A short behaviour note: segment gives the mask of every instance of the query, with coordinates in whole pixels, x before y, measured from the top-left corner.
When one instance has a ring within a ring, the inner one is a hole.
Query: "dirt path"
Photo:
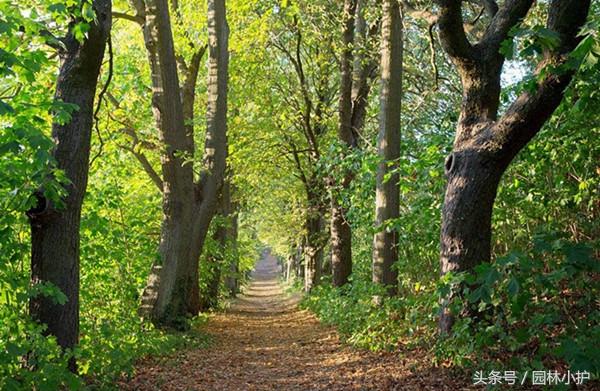
[[[274,257],[266,253],[257,265],[251,284],[239,298],[235,300],[229,311],[212,316],[204,331],[214,336],[215,342],[212,348],[188,351],[171,358],[171,364],[143,363],[125,389],[134,390],[395,390],[452,390],[461,389],[460,382],[441,370],[423,365],[424,357],[417,354],[403,355],[389,353],[377,354],[357,350],[341,344],[334,329],[321,325],[311,313],[296,309],[300,296],[284,294],[278,281],[277,264]]]

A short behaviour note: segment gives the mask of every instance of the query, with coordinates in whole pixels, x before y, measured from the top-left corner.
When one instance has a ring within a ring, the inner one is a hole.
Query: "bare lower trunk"
[[[218,194],[225,169],[227,149],[226,133],[228,61],[228,33],[224,0],[210,0],[208,8],[209,34],[209,59],[207,128],[204,152],[204,173],[198,183],[194,183],[192,165],[183,162],[194,154],[193,128],[189,122],[193,114],[193,94],[198,68],[204,49],[197,50],[188,68],[184,85],[180,88],[167,4],[166,0],[148,0],[146,6],[141,2],[133,1],[144,31],[144,37],[152,73],[153,95],[153,112],[166,150],[161,157],[163,176],[163,207],[164,213],[161,240],[161,267],[154,266],[142,298],[141,315],[149,314],[157,325],[181,327],[183,318],[197,314],[200,308],[198,263],[209,227],[216,210]],[[181,101],[182,95],[187,101]]]
[[[441,270],[442,274],[449,272],[460,272],[472,270],[474,266],[484,262],[489,262],[491,255],[491,222],[493,206],[499,181],[503,171],[499,165],[488,156],[481,152],[467,150],[454,152],[448,159],[446,163],[446,174],[448,179],[442,216],[441,241]],[[450,330],[452,325],[452,318],[444,304],[440,320],[440,328],[444,330]],[[444,299],[451,300],[452,296]]]
[[[286,260],[285,271],[285,280],[288,284],[291,280],[292,276],[292,272],[294,265],[294,256],[289,254]]]
[[[297,279],[303,280],[304,278],[304,250],[305,238],[303,238],[302,244],[297,245],[296,251],[294,255],[294,272]]]
[[[308,213],[309,215],[306,220],[306,242],[303,248],[304,258],[304,271],[305,291],[309,292],[313,287],[319,284],[322,274],[323,252],[323,232],[323,218],[319,212]]]
[[[189,269],[189,273],[197,276],[200,257],[209,228],[213,218],[218,209],[219,196],[222,187],[226,169],[227,149],[227,111],[229,52],[228,46],[229,30],[226,18],[225,0],[208,0],[208,7],[209,59],[208,63],[207,132],[204,150],[204,167],[205,171],[196,187],[196,212],[194,224],[194,248]],[[197,308],[192,308],[193,314],[197,313]]]
[[[395,295],[397,288],[397,272],[393,266],[398,258],[398,241],[396,229],[390,229],[385,227],[389,220],[399,218],[399,189],[398,185],[399,175],[397,170],[400,153],[400,113],[402,94],[402,21],[400,15],[399,4],[394,0],[383,0],[381,73],[380,124],[378,139],[378,153],[380,160],[377,170],[376,187],[376,201],[375,220],[377,232],[374,237],[373,266],[373,282],[386,287],[388,295]]]
[[[351,228],[346,218],[346,210],[339,204],[332,195],[331,206],[331,247],[332,281],[334,286],[341,286],[347,283],[348,279],[352,272],[352,233]]]
[[[79,235],[81,208],[87,185],[94,99],[101,65],[111,26],[111,0],[94,0],[93,5],[98,21],[92,22],[87,38],[82,45],[70,34],[65,40],[66,49],[60,53],[61,65],[56,88],[55,98],[66,103],[77,105],[78,109],[72,115],[71,121],[65,125],[54,124],[52,131],[56,146],[53,152],[58,168],[64,171],[71,184],[65,185],[68,195],[63,201],[64,207],[54,205],[39,192],[37,206],[28,212],[31,228],[31,273],[32,284],[52,283],[62,291],[66,297],[66,303],[57,303],[51,298],[41,295],[30,298],[30,312],[33,319],[47,325],[46,333],[55,337],[59,345],[64,349],[72,349],[77,345],[79,333],[79,254],[80,250]],[[76,371],[75,359],[70,361],[70,369]]]

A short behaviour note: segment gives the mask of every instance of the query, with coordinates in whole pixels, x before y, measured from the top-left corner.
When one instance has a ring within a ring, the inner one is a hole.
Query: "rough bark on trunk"
[[[67,301],[63,304],[56,303],[50,298],[40,295],[30,298],[30,313],[33,319],[47,325],[46,334],[55,336],[59,345],[64,349],[71,349],[77,344],[79,333],[79,262],[80,240],[79,231],[82,204],[87,185],[91,136],[93,120],[93,106],[97,83],[107,40],[110,34],[111,22],[111,0],[94,0],[92,5],[97,17],[90,25],[87,39],[81,44],[70,34],[64,39],[65,49],[59,53],[61,65],[56,87],[55,100],[77,105],[78,109],[72,113],[70,122],[63,124],[53,123],[52,136],[56,143],[53,153],[58,168],[64,171],[70,182],[65,188],[67,192],[63,207],[54,205],[39,192],[37,206],[28,212],[31,229],[31,274],[32,284],[52,283],[65,294]],[[75,359],[70,360],[70,369],[76,371]]]
[[[397,272],[393,267],[398,258],[397,241],[397,231],[384,228],[386,222],[399,216],[399,189],[398,185],[399,175],[397,171],[398,161],[400,154],[400,113],[402,94],[402,52],[403,48],[402,39],[402,23],[399,4],[396,0],[383,0],[381,67],[380,119],[378,141],[378,153],[380,160],[377,168],[375,222],[377,231],[374,237],[373,266],[373,282],[385,286],[389,295],[395,295],[397,288]]]
[[[193,154],[193,139],[186,131],[176,58],[167,0],[148,0],[146,10],[146,20],[153,36],[155,59],[158,63],[158,80],[160,91],[154,91],[153,104],[156,119],[160,126],[160,138],[165,150],[161,157],[163,180],[163,220],[161,233],[160,252],[162,265],[156,299],[152,309],[151,317],[154,323],[161,326],[180,328],[185,324],[184,320],[194,288],[197,283],[187,272],[191,251],[193,214],[193,171],[191,165],[183,163]]]
[[[141,315],[150,315],[154,322],[159,325],[179,327],[184,316],[197,314],[200,310],[199,283],[199,261],[209,227],[216,210],[218,196],[225,169],[227,150],[226,132],[228,60],[228,32],[224,0],[209,1],[208,13],[209,29],[209,65],[208,88],[207,128],[203,160],[203,173],[195,184],[192,165],[183,163],[194,156],[193,126],[195,87],[200,63],[207,46],[202,46],[193,54],[189,65],[175,55],[166,0],[130,0],[138,15],[130,18],[142,26],[151,70],[153,92],[152,105],[156,122],[166,149],[161,157],[164,213],[161,240],[161,266],[154,265],[142,298]],[[180,86],[177,71],[178,64],[185,76],[184,84]]]
[[[509,37],[509,31],[524,18],[533,4],[533,0],[507,0],[499,8],[492,10],[492,19],[480,41],[474,45],[470,43],[464,31],[460,1],[438,0],[440,37],[443,47],[457,68],[463,85],[463,99],[452,153],[446,159],[445,168],[447,181],[440,238],[441,253],[440,257],[441,273],[471,271],[477,265],[491,260],[492,211],[499,183],[504,172],[518,152],[535,136],[562,100],[563,93],[572,78],[574,70],[568,69],[560,73],[549,72],[538,82],[534,91],[525,91],[518,97],[501,117],[497,119],[500,93],[500,77],[503,63],[505,59],[499,51],[502,42]],[[564,65],[570,52],[575,48],[580,39],[576,35],[586,19],[590,4],[590,0],[552,0],[549,4],[547,27],[556,33],[561,40],[557,46],[546,50],[544,58],[537,67],[536,74],[549,65],[556,66]],[[454,319],[447,309],[447,302],[451,297],[443,299],[439,326],[441,334],[448,334],[451,330]]]
[[[305,237],[302,238],[302,243],[297,245],[296,250],[294,256],[294,271],[296,278],[304,279],[304,255]]]

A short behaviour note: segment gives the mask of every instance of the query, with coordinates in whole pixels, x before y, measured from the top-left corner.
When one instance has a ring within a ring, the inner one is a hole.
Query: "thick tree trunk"
[[[207,131],[204,152],[204,173],[196,185],[194,182],[192,164],[182,164],[194,155],[193,127],[190,120],[193,116],[194,89],[198,71],[204,48],[198,49],[187,68],[185,83],[180,87],[177,72],[177,63],[174,50],[168,9],[164,0],[150,0],[146,2],[134,0],[133,4],[141,21],[152,74],[153,96],[152,102],[155,119],[161,135],[161,140],[168,148],[161,158],[163,177],[163,205],[164,213],[161,240],[161,266],[153,266],[148,285],[144,291],[140,312],[144,315],[150,314],[156,324],[179,327],[183,317],[196,314],[200,311],[199,280],[199,261],[209,227],[216,210],[218,195],[225,169],[227,150],[226,132],[228,60],[228,33],[224,0],[211,0],[208,7],[209,33],[209,57]]]
[[[160,65],[160,84],[162,95],[153,99],[157,121],[161,125],[160,132],[161,142],[166,147],[161,159],[163,178],[163,221],[161,235],[160,251],[162,266],[156,301],[152,309],[151,317],[156,325],[179,328],[184,326],[190,299],[197,283],[187,271],[190,261],[192,236],[193,210],[193,173],[191,165],[183,163],[193,152],[193,139],[186,132],[174,46],[167,0],[149,0],[146,20],[152,21],[155,27],[157,60]]]
[[[330,228],[331,236],[331,255],[332,277],[332,282],[334,286],[339,287],[347,283],[352,271],[352,230],[346,218],[346,210],[338,202],[334,194],[331,194],[331,224]]]
[[[491,157],[483,151],[471,150],[457,150],[447,159],[445,169],[448,180],[442,214],[441,243],[441,273],[470,271],[477,265],[483,262],[489,262],[491,254],[491,225],[492,211],[498,185],[504,169]],[[443,305],[440,327],[444,330],[450,330],[452,323],[452,319],[445,304]],[[450,296],[444,300],[451,300]]]
[[[68,194],[64,200],[64,206],[54,205],[40,193],[38,197],[38,205],[27,213],[30,220],[32,238],[31,257],[32,284],[52,283],[66,295],[66,303],[56,303],[53,299],[40,295],[31,298],[30,311],[32,318],[47,325],[46,333],[56,337],[58,344],[64,349],[73,349],[78,342],[79,330],[79,264],[80,238],[79,234],[81,210],[88,179],[90,146],[93,118],[93,106],[97,83],[107,40],[110,34],[111,22],[111,0],[94,0],[93,7],[97,17],[96,21],[91,23],[87,38],[82,45],[70,34],[65,40],[66,49],[60,53],[61,65],[56,87],[55,100],[77,105],[78,109],[72,113],[71,120],[65,124],[53,124],[52,133],[56,146],[53,152],[58,168],[64,171],[71,184],[64,185]],[[74,358],[70,363],[71,370],[77,370]]]
[[[437,0],[440,9],[439,26],[442,45],[458,69],[463,84],[463,100],[452,154],[447,159],[445,165],[447,180],[440,239],[441,254],[440,259],[442,275],[449,272],[470,272],[479,264],[491,260],[492,212],[498,186],[504,172],[517,154],[539,131],[558,106],[574,72],[570,69],[559,73],[549,72],[538,81],[535,91],[524,91],[512,104],[501,118],[497,118],[500,89],[500,75],[504,59],[499,51],[501,43],[506,39],[511,28],[519,24],[533,4],[533,0],[507,1],[493,13],[492,20],[480,42],[472,46],[464,33],[460,2]],[[552,0],[549,4],[547,27],[560,37],[559,44],[546,50],[543,61],[537,67],[536,74],[550,64],[558,68],[567,61],[569,52],[575,48],[580,39],[577,34],[586,19],[590,4],[590,0]],[[447,304],[452,295],[443,299],[439,325],[441,334],[450,334],[455,316],[449,312]]]
[[[374,237],[373,266],[373,282],[385,286],[389,295],[395,295],[397,288],[397,272],[393,267],[398,258],[397,241],[397,231],[384,228],[386,222],[399,216],[399,189],[398,185],[399,177],[397,170],[400,153],[400,113],[402,94],[402,52],[403,48],[402,39],[402,22],[400,14],[399,3],[394,0],[383,0],[381,65],[380,124],[378,139],[378,152],[380,160],[377,170],[376,187],[376,203],[375,220],[377,232]]]

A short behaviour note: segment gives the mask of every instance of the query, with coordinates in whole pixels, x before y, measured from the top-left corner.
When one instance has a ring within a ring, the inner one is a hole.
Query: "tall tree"
[[[162,185],[163,205],[163,219],[160,250],[161,259],[159,265],[154,265],[142,298],[141,314],[150,315],[156,324],[168,326],[181,327],[184,316],[197,314],[200,310],[199,273],[199,260],[212,219],[216,213],[219,193],[225,171],[227,152],[227,89],[229,53],[228,48],[228,30],[224,0],[208,1],[208,26],[209,40],[207,128],[200,177],[194,178],[192,163],[195,153],[193,120],[194,114],[195,88],[201,60],[207,47],[190,41],[194,53],[189,63],[175,52],[168,5],[167,0],[131,0],[136,16],[118,14],[123,18],[138,22],[142,28],[152,76],[153,112],[164,148],[161,156],[162,176],[159,181],[153,169],[140,160],[155,183]],[[179,83],[178,66],[183,72],[183,85]],[[179,4],[175,1],[173,5],[179,17]]]
[[[67,36],[60,40],[59,56],[61,64],[56,86],[55,99],[77,107],[66,124],[55,122],[52,127],[52,135],[56,144],[53,153],[58,168],[63,170],[69,182],[64,184],[67,194],[63,201],[64,205],[55,205],[43,196],[43,191],[37,194],[38,200],[37,206],[28,212],[31,229],[31,278],[33,284],[52,283],[66,295],[66,302],[58,303],[52,298],[41,295],[30,298],[30,313],[34,319],[47,325],[46,333],[56,337],[58,344],[64,349],[71,349],[77,344],[79,336],[79,268],[80,240],[79,234],[82,204],[87,186],[94,103],[98,78],[111,26],[111,0],[94,0],[92,4],[95,16],[89,23],[89,31],[82,43],[77,39],[74,29],[84,21],[81,17],[72,22]],[[77,368],[73,358],[70,363],[71,371]]]
[[[510,38],[509,31],[520,24],[534,4],[535,0],[506,0],[499,8],[494,1],[485,2],[492,19],[476,45],[471,42],[464,31],[461,0],[436,0],[439,10],[438,24],[442,46],[453,62],[462,80],[463,96],[452,153],[446,158],[445,167],[447,185],[442,215],[441,239],[441,273],[469,271],[482,262],[489,262],[491,257],[491,221],[493,207],[501,177],[518,152],[536,135],[561,102],[564,91],[573,77],[574,69],[567,66],[569,54],[579,43],[578,32],[586,20],[591,0],[551,0],[548,4],[547,29],[556,35],[557,43],[546,48],[535,72],[538,81],[533,89],[522,92],[498,119],[501,88],[500,80],[505,57],[500,51],[502,43]],[[450,333],[454,318],[445,307],[440,318],[441,333]]]
[[[363,13],[365,5],[363,0],[346,0],[344,4],[342,42],[338,137],[344,148],[346,154],[349,149],[359,148],[359,134],[363,127],[372,78],[377,68],[377,61],[368,54],[364,54],[367,35],[366,25]],[[333,286],[341,286],[347,283],[352,270],[352,231],[347,216],[348,204],[343,205],[339,199],[340,193],[349,189],[353,178],[353,172],[345,172],[342,178],[331,178],[330,194],[331,208],[331,221],[330,225],[331,239],[331,257],[333,280]],[[369,32],[369,36],[378,30],[376,25]]]
[[[206,236],[210,227],[210,223],[218,208],[218,200],[223,184],[226,171],[228,147],[227,140],[228,75],[229,71],[229,50],[228,46],[229,32],[226,16],[226,9],[225,0],[208,0],[208,30],[209,38],[208,47],[209,53],[208,70],[207,125],[203,161],[203,171],[195,187],[196,191],[196,207],[194,219],[194,236],[192,262],[188,273],[195,275],[195,285],[197,288],[198,274],[198,263]]]
[[[373,265],[373,282],[385,286],[389,295],[396,294],[397,274],[394,265],[398,258],[397,244],[398,240],[396,230],[387,228],[386,223],[399,216],[398,160],[400,156],[400,112],[402,100],[403,44],[402,39],[403,35],[400,5],[396,0],[383,0],[381,59],[381,81],[380,104],[379,131],[377,144],[379,159],[376,181],[376,198],[375,221],[377,231],[374,236]]]

